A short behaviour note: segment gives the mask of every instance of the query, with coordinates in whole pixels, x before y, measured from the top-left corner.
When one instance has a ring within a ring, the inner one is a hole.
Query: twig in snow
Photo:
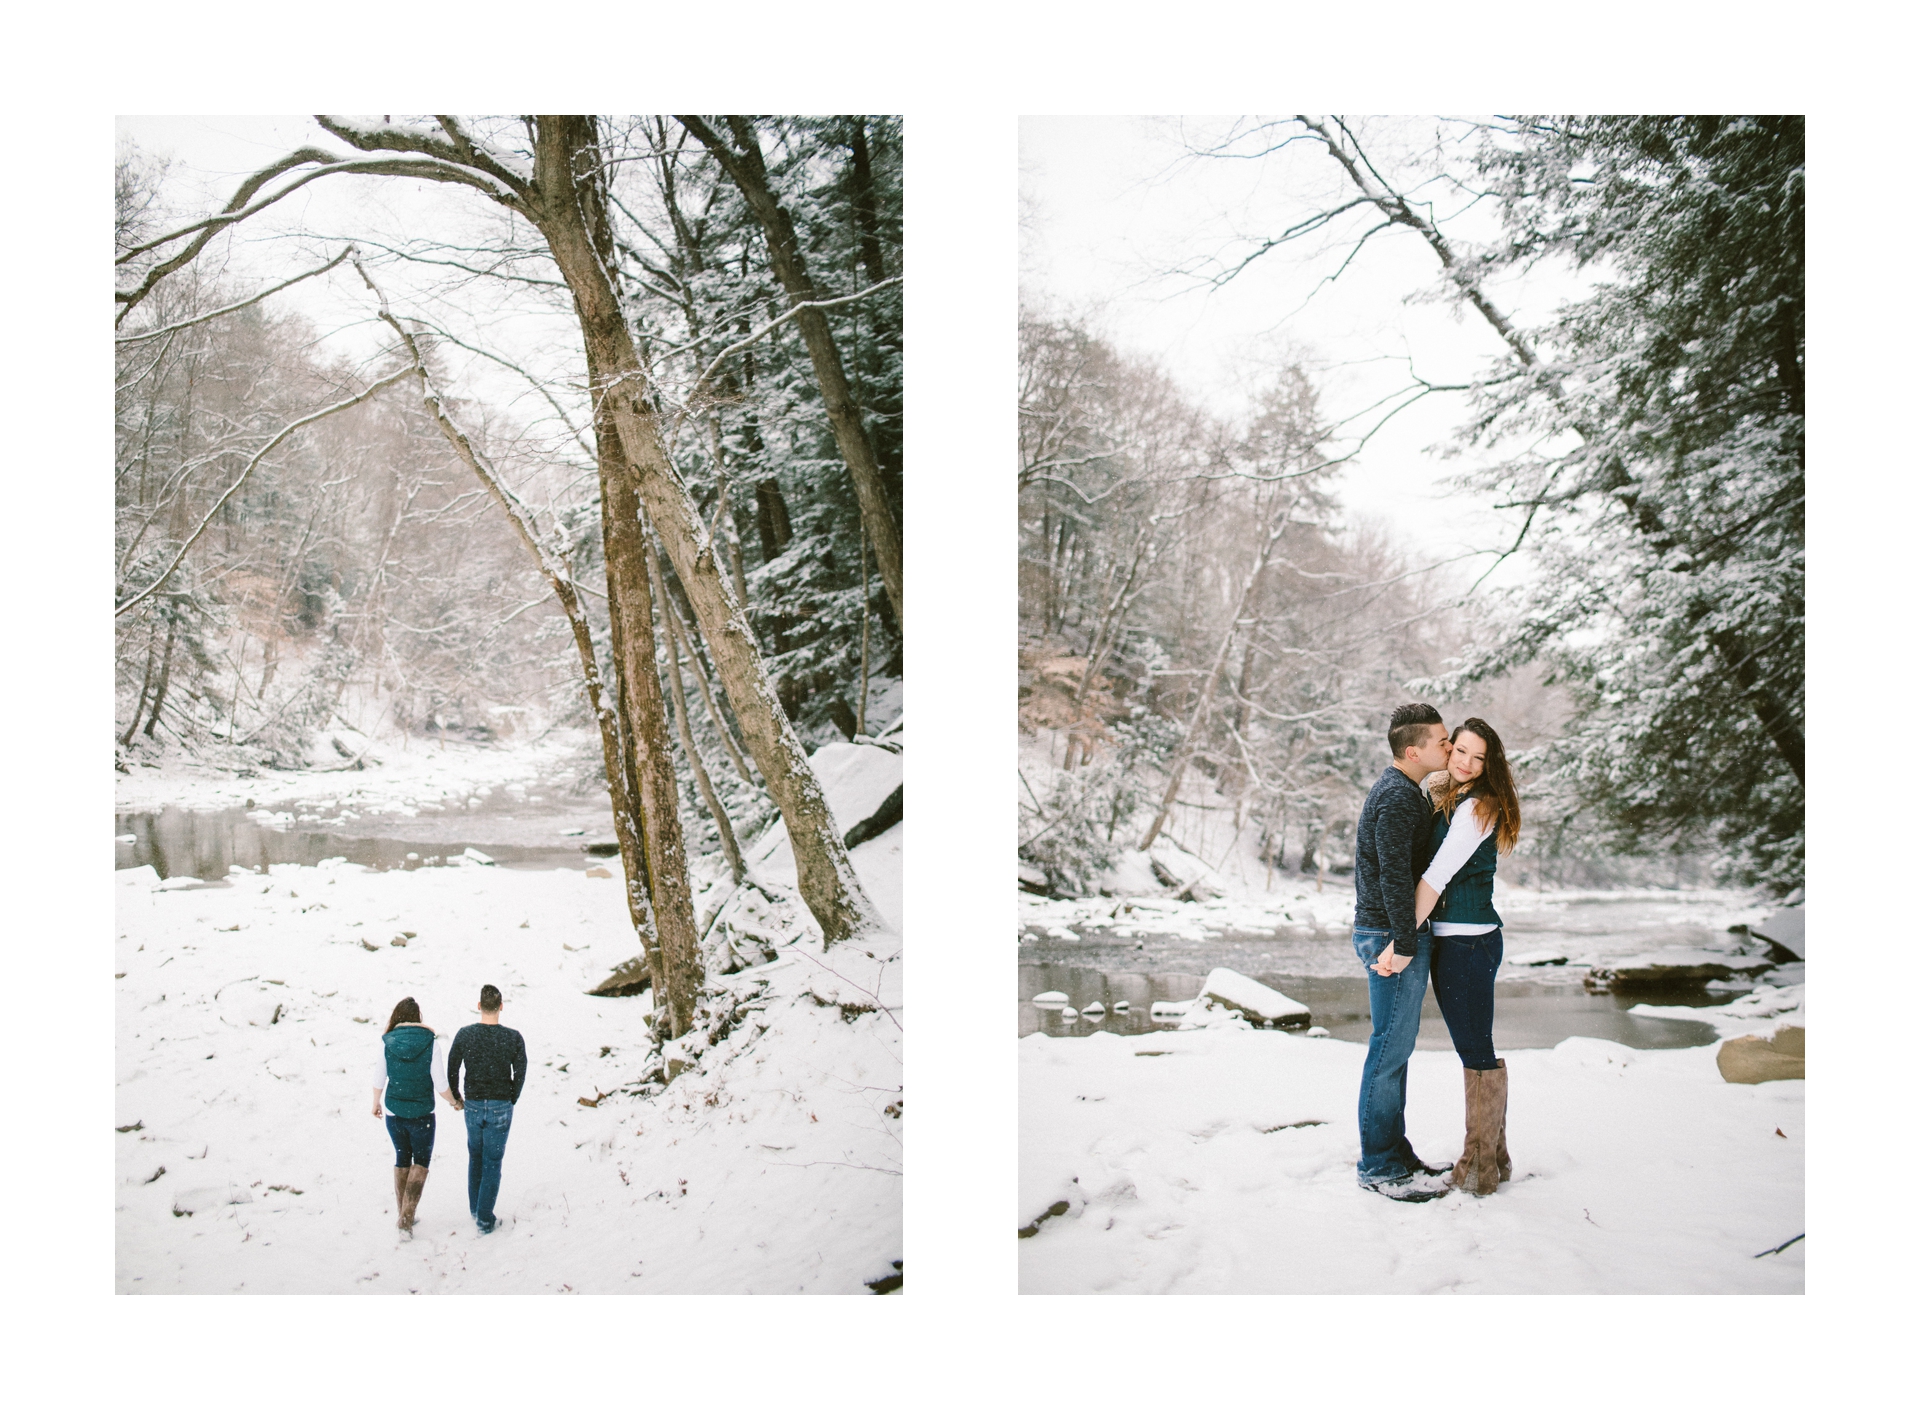
[[[1801,1233],[1773,1248],[1754,1255],[1755,1258],[1778,1254],[1805,1238],[1805,1234]]]

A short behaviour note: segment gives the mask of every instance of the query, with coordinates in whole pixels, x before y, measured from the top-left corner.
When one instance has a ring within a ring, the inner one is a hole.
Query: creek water
[[[582,868],[602,862],[585,848],[612,843],[612,820],[605,801],[565,794],[534,792],[522,794],[499,791],[472,799],[472,805],[408,815],[396,812],[358,814],[332,807],[302,812],[293,808],[270,814],[237,809],[198,810],[170,807],[156,811],[116,813],[115,868],[152,865],[161,878],[191,876],[217,881],[236,865],[250,870],[281,863],[312,865],[332,856],[381,870],[438,865],[472,847],[506,868]]]
[[[1080,1038],[1102,1031],[1131,1035],[1165,1030],[1178,1022],[1151,1018],[1153,1002],[1193,1000],[1211,969],[1224,966],[1257,979],[1309,1007],[1312,1021],[1338,1039],[1365,1042],[1371,1029],[1367,981],[1347,934],[1285,924],[1265,931],[1232,931],[1202,938],[1080,923],[1071,938],[1034,926],[1022,933],[1019,956],[1018,1033]],[[1589,962],[1668,948],[1725,947],[1726,930],[1703,919],[1708,907],[1679,892],[1672,899],[1588,894],[1564,900],[1541,900],[1512,907],[1504,934],[1506,956],[1557,952],[1569,958],[1565,966],[1503,966],[1496,981],[1494,1040],[1498,1049],[1551,1047],[1570,1035],[1602,1038],[1636,1048],[1693,1047],[1717,1042],[1717,1030],[1704,1021],[1642,1017],[1629,1011],[1640,1003],[1708,1008],[1731,1001],[1742,989],[1689,984],[1594,995],[1581,984]],[[1451,1050],[1447,1029],[1429,987],[1417,1046],[1424,1050]],[[1059,1007],[1032,1004],[1035,994],[1062,991],[1079,1016],[1067,1020]],[[1097,1019],[1084,1016],[1088,1004],[1106,1009]]]

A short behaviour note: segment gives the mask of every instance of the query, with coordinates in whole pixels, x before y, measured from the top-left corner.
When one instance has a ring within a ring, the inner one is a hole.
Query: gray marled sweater
[[[1371,789],[1359,817],[1354,866],[1356,927],[1389,930],[1396,953],[1409,956],[1415,954],[1415,884],[1427,867],[1432,804],[1422,789],[1395,766],[1389,765]]]

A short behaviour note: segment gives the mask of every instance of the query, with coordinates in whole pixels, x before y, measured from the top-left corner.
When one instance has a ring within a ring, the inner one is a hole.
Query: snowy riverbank
[[[1594,1039],[1571,1038],[1551,1049],[1508,1052],[1513,1181],[1488,1199],[1455,1194],[1424,1205],[1400,1205],[1357,1189],[1355,1099],[1365,1045],[1226,1025],[1194,1031],[1063,1040],[1036,1034],[1020,1041],[1020,1221],[1040,1227],[1020,1243],[1021,1292],[1221,1292],[1796,1293],[1804,1290],[1804,1243],[1756,1258],[1805,1230],[1805,1082],[1728,1085],[1714,1065],[1717,1046],[1645,1052]],[[1451,1053],[1415,1052],[1409,1076],[1408,1137],[1435,1164],[1459,1155],[1464,1113],[1459,1063]],[[1765,990],[1727,1018],[1723,1032],[1763,1031],[1804,1020],[1796,991]]]
[[[234,873],[225,884],[160,883],[148,867],[116,874],[116,1097],[116,1192],[117,1291],[810,1291],[859,1293],[894,1274],[901,1254],[900,826],[853,850],[854,864],[894,930],[877,944],[822,949],[797,901],[761,907],[757,925],[778,942],[779,959],[719,980],[757,1010],[655,1097],[628,1092],[647,1050],[643,999],[595,999],[583,993],[635,950],[617,880],[579,873],[464,866],[378,873],[339,863]],[[410,993],[436,1029],[470,1023],[481,983],[504,990],[504,1021],[524,1032],[532,1065],[507,1152],[497,1233],[481,1238],[466,1213],[463,1118],[440,1104],[433,1170],[410,1241],[394,1228],[385,1124],[372,1118],[370,1072],[392,1004]],[[782,846],[762,864],[777,874]]]
[[[415,813],[468,807],[470,799],[498,788],[559,786],[568,781],[591,742],[584,730],[554,729],[537,740],[506,744],[483,744],[454,739],[441,741],[390,733],[374,741],[344,730],[334,732],[349,750],[367,749],[362,768],[345,767],[346,760],[323,746],[314,754],[327,760],[318,768],[293,770],[238,767],[217,748],[198,755],[177,747],[133,763],[128,773],[115,776],[115,809],[121,813],[156,810],[168,806],[202,810],[301,803],[305,812],[328,803],[359,812]]]

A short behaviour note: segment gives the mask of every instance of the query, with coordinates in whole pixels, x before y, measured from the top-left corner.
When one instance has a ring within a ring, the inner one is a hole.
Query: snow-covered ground
[[[1205,1028],[1129,1037],[1106,1033],[1069,1041],[1034,1034],[1020,1042],[1020,1220],[1040,1227],[1020,1244],[1022,1292],[1232,1292],[1787,1293],[1804,1291],[1804,1243],[1756,1258],[1804,1231],[1805,1082],[1784,1080],[1752,1086],[1726,1084],[1715,1066],[1715,1047],[1646,1051],[1581,1037],[1548,1049],[1507,1052],[1513,1181],[1483,1200],[1459,1192],[1422,1205],[1397,1204],[1356,1187],[1356,1098],[1365,1045],[1253,1029],[1215,1014]],[[1459,1155],[1464,1116],[1461,1068],[1452,1053],[1415,1052],[1409,1074],[1408,1137],[1431,1164]],[[1763,987],[1722,1009],[1672,1011],[1716,1023],[1728,1035],[1805,1023],[1801,990]]]
[[[809,1291],[862,1293],[902,1258],[900,869],[902,826],[856,848],[852,859],[893,933],[824,951],[797,900],[761,903],[753,927],[778,940],[778,959],[722,979],[750,1008],[728,1035],[654,1097],[627,1092],[648,1053],[644,998],[596,999],[584,993],[636,949],[616,878],[466,865],[379,873],[340,863],[232,873],[227,884],[160,883],[149,867],[116,873],[116,1117],[116,1147],[116,1288],[121,1291]],[[464,1120],[441,1103],[433,1167],[411,1239],[394,1228],[388,1135],[370,1111],[380,1032],[399,997],[415,996],[429,1025],[448,1031],[474,1019],[478,988],[491,981],[505,993],[504,1022],[524,1033],[532,1066],[506,1153],[496,1233],[481,1237],[465,1210]],[[828,796],[843,824],[900,757],[865,745],[823,749]],[[769,839],[757,872],[779,896],[782,840]],[[725,882],[702,898],[703,911],[732,890]]]

